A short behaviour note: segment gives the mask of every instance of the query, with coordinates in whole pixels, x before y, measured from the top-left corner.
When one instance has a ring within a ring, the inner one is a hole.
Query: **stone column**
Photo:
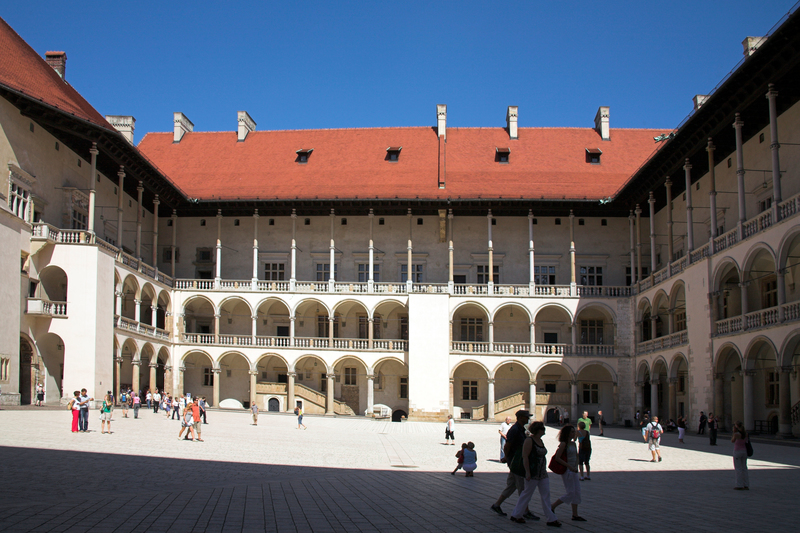
[[[158,270],[158,239],[159,229],[158,225],[159,217],[158,211],[160,203],[158,194],[156,194],[153,201],[154,207],[153,237],[152,246],[153,247],[152,254],[152,265],[157,272]]]
[[[652,313],[650,318],[651,326],[651,340],[655,340],[657,337],[657,315],[652,315]],[[651,312],[654,311],[658,311],[656,310],[651,310]]]
[[[131,364],[132,364],[132,389],[134,394],[138,394],[139,390],[141,389],[140,378],[140,369],[141,361],[134,359]]]
[[[531,322],[529,327],[530,333],[530,352],[531,354],[535,353],[535,323]]]
[[[256,209],[253,216],[254,225],[253,246],[253,262],[252,267],[251,290],[257,290],[258,272],[258,255],[259,251],[258,236],[258,225],[259,217],[258,210]]]
[[[673,260],[674,250],[674,242],[672,208],[673,207],[672,200],[672,192],[671,190],[672,184],[671,180],[668,176],[665,181],[666,195],[667,207],[666,205],[667,217],[667,235],[668,243],[667,241],[668,257],[667,264],[671,264]],[[670,276],[671,272],[669,272]]]
[[[779,383],[779,434],[783,437],[788,438],[792,438],[791,403],[790,374],[793,370],[793,366],[784,366],[780,368]]]
[[[578,411],[578,381],[571,381],[571,396],[570,419],[570,423],[577,427]]]
[[[753,381],[755,374],[755,370],[746,370],[741,372],[743,379],[743,408],[745,429],[747,432],[754,430],[754,412]]]
[[[537,420],[536,411],[537,406],[536,399],[536,382],[532,380],[529,383],[528,399],[529,409],[533,420]],[[540,418],[543,420],[544,416]]]
[[[746,314],[749,312],[748,295],[747,287],[748,283],[747,281],[743,281],[739,283],[741,304],[742,330],[747,330],[747,325]],[[746,272],[743,271],[742,276],[746,275]]]
[[[532,210],[529,210],[528,218],[529,240],[529,295],[535,295],[535,272],[533,226],[533,215]]]
[[[656,244],[655,221],[655,202],[654,193],[650,191],[648,200],[649,208],[650,241],[650,249],[651,263],[650,274],[652,277],[657,268],[656,255]]]
[[[137,188],[137,203],[136,226],[136,239],[135,250],[136,258],[141,261],[142,260],[141,251],[142,225],[143,208],[142,204],[143,198],[143,182],[139,181]]]
[[[256,345],[257,329],[257,324],[258,318],[257,314],[254,314],[251,318],[252,322],[251,331],[252,341],[252,345],[255,346]]]
[[[675,308],[671,308],[667,310],[669,314],[668,321],[668,332],[670,335],[675,332],[675,313],[676,309]]]
[[[619,390],[618,383],[614,381],[612,391],[612,423],[616,423],[621,420],[619,412]]]
[[[373,417],[374,405],[374,374],[367,374],[367,410],[366,417]]]
[[[374,216],[374,212],[372,208],[370,208],[369,213],[369,253],[368,276],[368,293],[374,293]],[[370,348],[372,347],[372,343],[370,341]]]
[[[115,384],[114,388],[115,398],[115,404],[119,404],[119,398],[121,390],[121,365],[124,359],[120,356],[115,357]]]
[[[694,248],[693,210],[692,203],[691,174],[692,166],[689,159],[686,157],[684,166],[686,186],[686,206],[687,243],[687,256]]]
[[[135,299],[134,302],[135,306],[135,310],[134,317],[136,322],[141,322],[141,305],[142,301],[139,299]]]
[[[642,210],[638,204],[636,204],[635,212],[636,216],[636,244],[637,266],[637,282],[641,283],[643,274],[642,265],[642,247],[641,216]]]
[[[296,315],[295,317],[294,315],[290,317],[290,335],[289,346],[294,347],[295,345],[295,335]]]
[[[91,173],[90,177],[88,217],[87,229],[89,233],[94,234],[95,232],[95,214],[96,192],[97,164],[97,156],[99,153],[96,142],[92,142],[92,145],[90,149],[91,161]]]
[[[222,210],[218,208],[217,215],[217,232],[216,249],[215,247],[216,254],[215,277],[215,288],[219,290],[221,282],[221,259],[222,247],[221,243],[222,225]]]
[[[177,235],[177,210],[173,208],[172,215],[172,232],[171,255],[171,277],[175,278],[176,272],[176,257]]]
[[[152,392],[155,392],[157,385],[157,376],[156,378],[158,362],[157,364],[157,357],[154,361],[149,362],[149,387]]]
[[[452,209],[448,209],[448,234],[449,232],[448,259],[449,274],[448,281],[448,290],[451,295],[454,294],[454,254],[453,231],[453,221],[454,221]]]
[[[654,416],[659,416],[658,403],[658,393],[659,379],[651,379],[650,383],[651,385],[651,418]]]
[[[724,399],[724,373],[715,373],[714,378],[714,412],[719,420],[724,421],[719,425],[723,426],[726,418]]]
[[[576,269],[576,252],[574,236],[574,214],[572,210],[570,210],[569,218],[570,222],[570,293],[572,297],[577,296]]]
[[[369,317],[367,327],[368,325],[368,349],[373,349],[374,345],[374,317]]]
[[[252,405],[257,404],[257,380],[258,370],[249,370],[250,382],[250,389],[249,400],[252,408]]]
[[[220,316],[222,316],[218,313],[215,313],[214,318],[214,342],[215,344],[219,344],[220,340]]]
[[[163,388],[165,393],[169,394],[173,394],[173,381],[172,366],[166,363],[165,367],[165,371],[164,384]]]
[[[334,338],[335,320],[335,316],[331,315],[329,318],[329,327],[328,336],[329,348],[333,348],[334,344]]]
[[[413,264],[413,256],[412,235],[413,221],[411,209],[408,209],[409,231],[407,249],[407,291],[409,294],[413,292],[413,276],[412,272]]]
[[[291,220],[292,218],[292,232],[291,255],[290,278],[290,291],[294,291],[296,286],[296,254],[297,250],[296,229],[296,224],[297,218],[296,209],[292,209]],[[292,410],[295,409],[293,405]]]
[[[184,388],[185,378],[184,380],[186,368],[185,366],[180,366],[179,368],[177,389],[174,392],[174,396],[180,397],[184,395]]]
[[[777,280],[776,278],[777,286],[778,321],[782,323],[785,319],[785,311],[784,306],[786,302],[785,281],[785,270],[779,268],[777,271]]]
[[[117,316],[121,316],[122,302],[122,296],[123,294],[121,290],[117,290],[116,292],[115,290],[115,313]]]
[[[495,413],[495,392],[494,388],[495,380],[490,378],[488,381],[487,404],[487,421],[494,421]]]
[[[296,372],[287,372],[287,397],[286,412],[293,412],[295,406],[295,382]]]
[[[117,220],[117,247],[122,251],[123,241],[123,211],[124,189],[124,179],[126,175],[124,171],[124,166],[120,166],[117,174],[118,176],[118,197]]]
[[[634,217],[634,213],[631,209],[629,216],[630,249],[630,261],[631,283],[632,288],[638,283],[636,278],[637,274],[635,259],[635,246]]]
[[[217,368],[212,368],[213,376],[213,407],[219,407],[220,399],[220,385],[221,369]]]
[[[492,219],[491,209],[489,209],[487,217],[488,227],[488,274],[487,293],[491,296],[493,293],[494,284],[493,269],[493,251],[492,228]]]
[[[667,419],[677,419],[677,388],[678,378],[669,378],[668,383],[668,395],[669,399],[668,404],[668,414]]]
[[[150,324],[153,328],[157,327],[157,312],[158,310],[157,303],[156,301],[156,305],[151,305],[151,324]]]
[[[710,233],[709,254],[715,253],[713,241],[718,236],[717,231],[718,223],[717,219],[716,196],[715,169],[715,165],[714,156],[715,146],[712,141],[712,137],[709,137],[706,149],[708,156],[708,161],[709,171],[708,171],[710,190],[709,190],[710,224],[711,224]]]
[[[737,184],[739,217],[738,226],[738,232],[739,240],[744,239],[743,229],[743,225],[746,220],[746,208],[745,173],[743,155],[743,142],[742,131],[743,125],[740,114],[736,113],[734,122],[736,146]]]
[[[335,243],[334,239],[335,233],[335,213],[334,209],[331,209],[330,218],[330,261],[329,292],[335,292]]]
[[[489,349],[488,347],[490,354],[494,350],[493,346],[494,340],[494,334],[493,321],[489,321],[491,322],[488,322],[488,337]]]
[[[774,88],[774,84],[767,85],[769,89],[766,95],[769,102],[770,128],[771,140],[770,146],[772,157],[773,196],[773,210],[774,218],[773,223],[777,223],[779,215],[779,205],[782,201],[780,162],[779,152],[780,148],[778,137],[778,129],[776,100],[778,93]]]
[[[334,415],[335,413],[334,391],[335,383],[335,374],[331,373],[327,373],[327,387],[326,410],[326,415]]]

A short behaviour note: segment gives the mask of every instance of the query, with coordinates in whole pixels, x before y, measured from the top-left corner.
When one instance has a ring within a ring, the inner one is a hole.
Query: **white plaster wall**
[[[27,286],[27,276],[19,276],[20,260],[20,236],[23,232],[24,223],[9,212],[0,208],[0,249],[9,252],[0,254],[0,279],[6,280],[0,286],[0,305],[3,309],[3,320],[0,320],[0,358],[8,360],[8,379],[0,382],[3,394],[19,392],[20,338],[20,321],[24,299],[23,285]]]
[[[449,378],[451,365],[449,359],[445,354],[449,354],[449,304],[447,295],[424,295],[410,294],[409,299],[409,348],[407,365],[409,370],[409,408],[412,413],[416,411],[432,413],[446,412],[449,408]]]

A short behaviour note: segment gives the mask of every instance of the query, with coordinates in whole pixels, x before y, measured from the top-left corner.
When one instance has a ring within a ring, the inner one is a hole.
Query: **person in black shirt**
[[[515,413],[516,423],[508,430],[506,443],[504,449],[505,462],[509,466],[516,453],[521,453],[526,436],[526,432],[525,428],[531,416],[528,410],[520,410]],[[516,491],[521,494],[524,489],[525,479],[523,476],[515,475],[509,470],[507,481],[507,485],[496,502],[490,508],[499,515],[506,516],[506,513],[502,511],[501,506],[503,501]],[[540,519],[529,510],[526,510],[522,517],[536,521]]]

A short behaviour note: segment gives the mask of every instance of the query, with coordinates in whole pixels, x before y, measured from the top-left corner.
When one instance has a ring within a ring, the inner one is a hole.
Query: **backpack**
[[[652,425],[652,423],[651,422],[650,438],[654,439],[655,440],[659,439],[661,435],[661,433],[658,429],[658,425]]]
[[[124,393],[122,393],[120,399],[120,400],[122,403],[126,403],[127,401],[127,395]]]

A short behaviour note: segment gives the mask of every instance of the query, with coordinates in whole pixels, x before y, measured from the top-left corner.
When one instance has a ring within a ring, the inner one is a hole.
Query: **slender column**
[[[743,124],[739,113],[735,113],[735,120],[733,125],[735,129],[737,177],[738,207],[739,211],[738,232],[738,236],[740,240],[744,238],[743,229],[743,225],[746,220],[746,216],[745,175],[743,155],[743,141],[742,132]]]
[[[330,263],[329,267],[330,271],[329,280],[329,292],[335,292],[335,243],[334,239],[335,227],[335,213],[334,209],[331,209],[330,218]]]
[[[253,242],[253,254],[252,273],[251,286],[252,290],[257,290],[258,272],[258,255],[259,251],[258,236],[258,227],[259,217],[258,210],[256,209],[253,216],[254,227]]]
[[[296,210],[292,208],[291,220],[292,218],[292,233],[291,254],[290,277],[290,290],[294,292],[296,285],[296,254],[297,250],[296,237],[296,227],[297,217]]]
[[[669,378],[668,383],[668,395],[669,399],[668,404],[668,414],[667,419],[677,419],[677,386],[678,378]]]
[[[184,380],[186,368],[185,366],[179,367],[178,380],[177,388],[174,392],[175,397],[180,397],[184,395],[184,386],[185,380]]]
[[[124,166],[120,166],[118,173],[118,197],[117,220],[117,247],[122,251],[123,241],[123,219],[124,181],[125,175]]]
[[[651,315],[650,319],[651,323],[651,340],[653,340],[657,338],[657,333],[656,329],[657,323],[657,315]]]
[[[334,317],[332,314],[329,318],[328,344],[329,348],[333,348],[334,342],[335,315]]]
[[[488,227],[488,262],[489,260],[488,268],[489,272],[488,275],[487,292],[489,295],[493,294],[494,283],[493,270],[493,250],[492,227],[492,219],[491,209],[489,208],[487,217]]]
[[[221,369],[217,368],[212,368],[213,376],[213,407],[218,407],[220,402],[220,383]]]
[[[671,190],[672,184],[671,180],[668,176],[665,181],[666,194],[667,198],[667,240],[668,238],[667,247],[668,258],[667,263],[671,264],[673,260],[674,250],[673,220],[672,213],[673,208],[672,197],[672,192]],[[671,277],[671,272],[669,272],[669,273]]]
[[[614,381],[612,391],[612,423],[615,423],[620,420],[619,409],[619,390],[618,383]]]
[[[96,192],[97,164],[97,156],[99,152],[97,148],[97,143],[93,142],[90,149],[91,159],[91,173],[89,183],[90,184],[89,191],[88,223],[87,228],[89,233],[94,234],[95,232],[95,214]]]
[[[215,287],[219,289],[221,281],[221,259],[222,247],[221,243],[222,225],[222,210],[218,208],[217,215],[217,226],[216,255]]]
[[[532,210],[529,210],[528,218],[529,240],[529,295],[535,295],[535,275],[534,252],[533,223],[533,215]]]
[[[115,404],[118,404],[121,390],[121,365],[123,361],[123,358],[119,356],[115,358],[115,371],[116,369],[115,378],[115,385],[114,389],[115,395]]]
[[[157,312],[158,308],[156,302],[156,305],[151,305],[151,326],[155,328],[156,326],[157,328]]]
[[[636,244],[637,266],[637,282],[641,283],[643,274],[642,265],[642,245],[641,216],[642,210],[638,204],[636,204],[635,212],[636,216]]]
[[[152,255],[152,266],[158,271],[158,242],[159,226],[158,228],[159,217],[158,213],[160,202],[159,197],[156,193],[153,203],[154,205],[153,214],[154,212],[153,221],[153,235],[152,248],[153,246]]]
[[[251,370],[249,371],[250,381],[250,392],[249,396],[250,406],[251,406],[257,403],[257,377],[258,371]]]
[[[711,230],[710,233],[709,254],[715,253],[713,240],[718,236],[717,231],[718,224],[717,217],[716,198],[715,167],[714,154],[715,146],[709,136],[707,147],[709,172],[708,172],[710,188],[709,195],[710,217]]]
[[[574,234],[574,214],[572,210],[570,210],[569,218],[570,222],[570,290],[571,296],[577,296],[576,269],[576,252]]]
[[[156,386],[157,378],[156,380],[157,366],[157,362],[152,362],[152,360],[149,364],[150,373],[149,371],[149,387],[152,393],[156,390]]]
[[[530,339],[530,352],[531,354],[535,353],[535,323],[531,322],[529,327]]]
[[[635,410],[637,410],[641,413],[644,409],[643,399],[644,393],[644,386],[643,382],[635,382]]]
[[[115,292],[115,313],[117,316],[121,316],[122,302],[122,295],[123,295],[122,291],[118,290],[116,291]]]
[[[366,417],[373,417],[374,413],[374,374],[367,374],[367,408]]]
[[[777,113],[776,100],[778,93],[774,88],[774,84],[769,84],[766,96],[769,102],[770,127],[771,141],[770,146],[772,157],[773,195],[773,203],[774,221],[777,222],[779,214],[779,205],[782,201],[780,162],[779,152],[780,148],[778,137]]]
[[[487,421],[494,421],[495,413],[495,388],[494,390],[495,380],[493,379],[488,379],[487,407]]]
[[[578,335],[577,320],[576,323],[573,323],[571,329],[571,354],[577,354],[577,341]]]
[[[410,293],[413,291],[412,267],[413,268],[412,262],[413,256],[412,235],[413,221],[411,209],[408,209],[409,231],[407,249],[407,292]]]
[[[651,262],[650,275],[652,276],[655,272],[657,267],[656,258],[656,244],[655,221],[655,202],[654,193],[650,191],[648,200],[649,208],[650,241],[650,250]]]
[[[493,321],[489,321],[491,322],[488,322],[489,344],[489,352],[493,352],[494,332]]]
[[[529,398],[529,411],[535,421],[537,418],[536,410],[537,406],[536,401],[536,381],[529,381],[529,390],[528,394]]]
[[[635,246],[634,223],[634,213],[631,209],[629,216],[630,249],[630,261],[631,283],[632,287],[636,285],[637,283],[636,277],[637,275],[635,257]]]
[[[726,419],[724,401],[724,373],[716,373],[714,377],[714,412],[719,420],[721,420],[723,426]]]
[[[334,415],[335,413],[334,400],[335,374],[331,373],[327,373],[327,392],[326,411],[326,415]]]
[[[368,349],[373,349],[374,343],[374,317],[369,317],[367,327],[368,325]]]
[[[672,308],[668,309],[668,333],[670,334],[675,333],[675,308]]]
[[[577,426],[578,412],[578,381],[571,381],[571,407],[570,411],[571,423]]]
[[[754,430],[754,409],[753,386],[753,382],[755,374],[755,370],[746,370],[741,373],[743,378],[743,407],[745,430],[750,431]]]
[[[454,414],[454,379],[450,377],[449,382],[449,414],[452,415]]]
[[[164,386],[163,384],[164,393],[169,394],[173,394],[173,367],[168,364],[165,365]]]
[[[742,325],[742,329],[746,331],[747,327],[746,315],[749,309],[748,298],[748,293],[747,288],[748,282],[744,281],[739,283],[740,291],[741,309]]]
[[[172,217],[172,233],[171,256],[171,277],[175,278],[176,270],[176,254],[177,232],[177,210],[173,208]]]
[[[215,344],[218,344],[220,340],[220,316],[222,316],[218,313],[215,313],[214,318],[214,340]]]
[[[651,379],[650,383],[651,385],[651,417],[659,415],[658,408],[658,391],[659,381],[656,379]]]
[[[370,208],[369,213],[369,253],[368,276],[368,292],[371,293],[374,291],[374,232],[373,228],[374,224],[374,212],[372,208]],[[372,347],[370,341],[370,348]]]
[[[448,209],[448,231],[449,235],[448,258],[449,275],[448,282],[448,290],[450,294],[454,294],[454,254],[453,231],[453,221],[454,221],[452,209]]]
[[[285,408],[286,412],[292,412],[295,407],[295,382],[296,372],[287,372],[287,402]]]
[[[140,381],[140,370],[141,360],[133,360],[131,364],[132,364],[132,390],[134,394],[138,394],[141,388]]]
[[[258,318],[257,313],[251,317],[252,323],[251,331],[252,341],[251,341],[253,346],[257,345],[256,344],[257,330],[257,324]]]
[[[134,317],[136,322],[141,322],[141,305],[142,301],[138,299],[135,299],[134,302],[135,306],[135,310]]]
[[[289,346],[294,347],[295,345],[295,338],[296,332],[295,334],[296,324],[296,316],[291,316],[290,319],[290,337]]]
[[[779,432],[782,437],[792,437],[791,404],[790,374],[793,370],[792,366],[784,366],[780,368],[779,383]]]
[[[143,200],[143,182],[139,180],[139,184],[137,187],[137,206],[136,229],[136,241],[135,250],[136,258],[140,260],[142,259],[141,252],[142,224],[143,208],[142,204]]]
[[[779,269],[777,272],[777,288],[778,318],[779,322],[785,322],[785,311],[784,306],[786,302],[785,281],[785,270]]]
[[[689,159],[686,157],[684,166],[686,186],[686,202],[687,248],[687,254],[693,250],[694,250],[694,240],[692,196],[691,181],[691,172],[692,166]]]

